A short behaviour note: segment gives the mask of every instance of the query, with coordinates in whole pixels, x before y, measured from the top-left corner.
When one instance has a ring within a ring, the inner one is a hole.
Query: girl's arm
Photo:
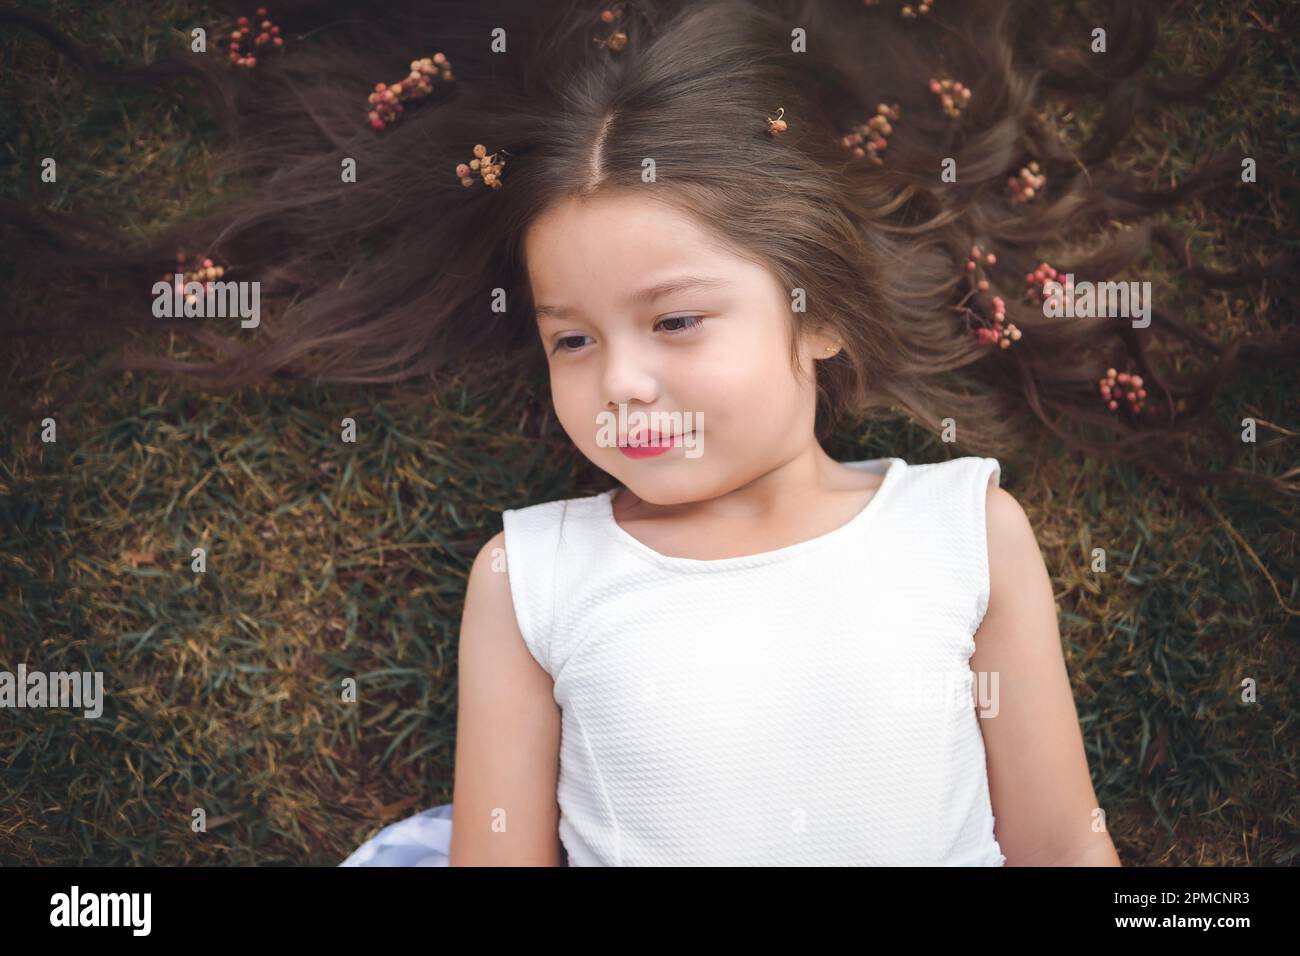
[[[494,571],[493,552],[504,554],[504,533],[498,533],[481,549],[471,569],[460,632],[458,711],[450,866],[560,866],[562,846],[558,834],[557,788],[560,740],[560,710],[553,696],[553,681],[530,653],[517,626],[507,571],[502,560]]]
[[[981,702],[981,709],[997,715],[979,717],[985,743],[995,834],[1009,866],[1121,866],[1098,807],[1062,651],[1052,586],[1033,531],[1021,506],[1010,494],[990,482],[986,512],[991,593],[987,613],[975,636],[976,648],[969,667],[978,674],[998,674],[996,697],[990,676],[984,680],[990,697],[996,699],[996,709]]]

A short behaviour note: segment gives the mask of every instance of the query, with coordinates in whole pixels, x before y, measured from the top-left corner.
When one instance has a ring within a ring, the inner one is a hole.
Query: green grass
[[[94,374],[98,350],[75,343],[29,339],[6,344],[0,380],[0,669],[103,670],[107,702],[98,721],[57,710],[9,710],[0,724],[0,862],[43,864],[337,863],[382,824],[451,798],[457,629],[469,562],[509,507],[599,491],[609,484],[542,415],[537,388],[489,368],[462,369],[443,404],[431,405],[416,388],[366,389],[278,383],[223,396],[197,394],[155,377]],[[1106,466],[1046,443],[1025,462],[1004,462],[1004,484],[1028,510],[1053,579],[1067,659],[1096,788],[1122,859],[1127,865],[1295,864],[1300,845],[1296,800],[1300,505],[1237,488],[1181,495],[1131,468]],[[37,194],[44,206],[95,215],[140,235],[218,204],[229,186],[206,175],[221,147],[207,118],[184,110],[173,93],[92,88],[41,43],[24,37],[4,41],[0,96],[25,105],[4,145],[5,196],[31,199],[28,156],[60,156],[59,188]],[[1172,108],[1134,136],[1134,166],[1167,183],[1212,151],[1215,126],[1230,140],[1296,154],[1295,45],[1226,3],[1172,8],[1188,22],[1162,43],[1156,67],[1175,69],[1244,28],[1254,37],[1247,65],[1207,105]],[[92,14],[64,1],[51,7],[68,31],[122,62],[145,62],[177,30],[201,21],[200,7],[167,3],[118,4]],[[1296,464],[1300,406],[1294,370],[1245,376],[1222,394],[1215,415],[1229,424],[1250,413],[1265,422],[1246,462],[1275,475]],[[1229,192],[1174,213],[1226,258],[1276,253],[1295,232],[1292,212]],[[1287,321],[1270,287],[1222,293],[1186,286],[1159,256],[1147,277],[1187,306],[1193,320],[1257,334]],[[931,462],[953,454],[937,437],[900,421],[840,435],[828,450],[841,459],[891,455]],[[52,290],[31,288],[8,255],[0,296],[17,313],[38,309]],[[1092,548],[1106,548],[1109,573],[1090,571]],[[42,444],[39,422],[57,419],[58,443]],[[207,548],[207,573],[191,572],[191,548]],[[357,419],[358,442],[340,441],[342,418]],[[342,702],[341,681],[357,680],[358,703]],[[1245,679],[1258,683],[1258,704],[1240,702]],[[191,831],[194,808],[206,810],[207,833]],[[1284,4],[1259,4],[1264,21],[1284,15]],[[27,95],[54,77],[51,96]]]

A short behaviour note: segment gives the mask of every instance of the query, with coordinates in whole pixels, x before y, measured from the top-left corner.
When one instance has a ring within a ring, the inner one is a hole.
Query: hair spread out
[[[204,364],[127,352],[124,366],[185,373],[212,387],[234,387],[284,373],[324,381],[379,383],[424,377],[435,396],[445,369],[503,362],[545,379],[522,245],[528,226],[555,201],[636,190],[688,214],[729,248],[768,267],[788,290],[803,290],[806,308],[791,318],[830,329],[845,347],[817,365],[819,438],[845,422],[902,414],[937,432],[949,416],[960,418],[959,445],[977,454],[1014,455],[1043,430],[1088,453],[1141,464],[1180,484],[1251,476],[1293,494],[1293,485],[1232,466],[1243,445],[1212,413],[1215,392],[1238,368],[1300,356],[1300,335],[1213,337],[1171,307],[1153,308],[1145,329],[1115,317],[1051,317],[1027,290],[1050,244],[1095,237],[1088,253],[1052,262],[1057,271],[1094,284],[1137,269],[1161,247],[1191,283],[1227,287],[1270,282],[1279,314],[1296,314],[1290,257],[1226,271],[1208,267],[1190,253],[1188,239],[1156,216],[1189,198],[1240,180],[1241,152],[1211,156],[1173,188],[1152,190],[1112,159],[1133,123],[1161,102],[1196,101],[1227,75],[1239,50],[1192,79],[1154,79],[1143,71],[1157,41],[1154,5],[1130,0],[1046,14],[1033,3],[943,2],[910,19],[888,4],[766,0],[640,0],[619,5],[626,45],[615,51],[600,42],[599,2],[467,3],[394,0],[371,9],[342,3],[282,3],[273,10],[290,45],[252,70],[184,52],[132,71],[114,70],[33,14],[5,10],[0,21],[26,26],[105,81],[146,82],[198,75],[211,90],[230,143],[225,175],[249,187],[223,211],[133,244],[103,225],[6,201],[0,220],[41,240],[26,252],[32,268],[81,274],[44,328],[157,326],[149,307],[152,286],[180,247],[220,261],[231,280],[260,280],[266,318],[255,332],[188,322],[183,328],[217,355]],[[435,52],[445,52],[456,73],[378,133],[366,121],[366,98],[376,82]],[[508,156],[501,189],[465,188],[454,172],[478,143]],[[1097,392],[1109,368],[1141,376],[1145,407],[1110,409]],[[853,154],[845,137],[879,113],[874,130],[890,129],[879,161]],[[997,311],[1019,332],[1011,347],[989,347],[970,326]],[[1258,156],[1258,191],[1293,189],[1297,182],[1266,156]],[[1073,133],[1054,121],[1062,102],[1097,117]],[[1104,25],[1110,45],[1102,60],[1081,39]],[[787,130],[768,136],[765,120],[783,107]],[[340,162],[356,160],[356,182],[340,182]],[[979,246],[979,281],[968,264]]]

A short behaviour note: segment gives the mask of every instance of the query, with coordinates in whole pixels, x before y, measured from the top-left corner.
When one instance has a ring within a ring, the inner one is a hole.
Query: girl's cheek
[[[556,390],[553,384],[553,406],[560,425],[573,442],[580,447],[594,441],[595,429],[595,413],[586,404],[579,401],[575,402],[573,398],[562,390]]]

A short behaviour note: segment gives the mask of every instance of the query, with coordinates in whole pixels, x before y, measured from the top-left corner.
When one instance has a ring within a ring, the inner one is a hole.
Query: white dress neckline
[[[753,554],[717,559],[697,559],[666,555],[648,546],[619,525],[614,515],[612,502],[620,487],[610,489],[598,495],[600,518],[608,533],[644,558],[663,568],[690,571],[727,570],[777,562],[810,552],[854,532],[867,523],[880,509],[882,500],[886,498],[897,481],[897,476],[908,466],[901,458],[887,457],[840,463],[859,470],[883,473],[884,479],[866,505],[846,523],[819,536],[783,547]]]

